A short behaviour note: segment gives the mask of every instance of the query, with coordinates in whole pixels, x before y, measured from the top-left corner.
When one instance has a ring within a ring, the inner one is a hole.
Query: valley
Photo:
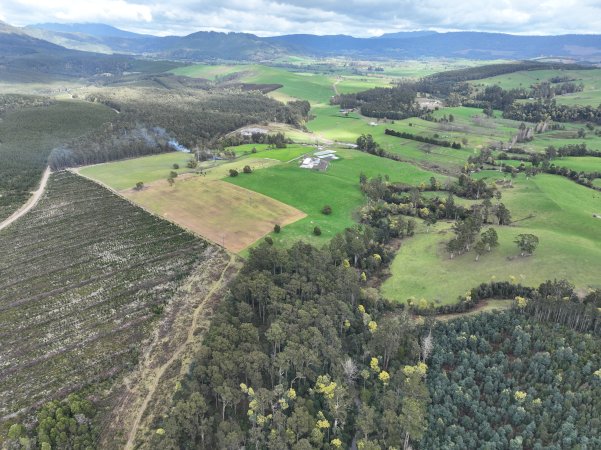
[[[121,31],[107,26],[46,24],[22,28],[1,25],[0,48],[8,65],[0,67],[0,431],[0,449],[288,448],[292,449],[599,448],[601,428],[601,280],[601,73],[593,49],[586,60],[573,55],[577,44],[595,45],[595,35],[567,35],[564,58],[526,59],[551,46],[547,38],[462,32],[354,38],[299,35],[260,37],[251,34],[203,32],[165,38]],[[453,53],[478,39],[482,48]]]

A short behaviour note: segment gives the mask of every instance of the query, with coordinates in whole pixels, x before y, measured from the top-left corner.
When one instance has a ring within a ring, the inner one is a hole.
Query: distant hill
[[[366,57],[413,58],[417,57],[462,57],[478,59],[495,59],[500,58],[523,59],[545,56],[563,56],[581,59],[601,60],[601,35],[524,36],[492,33],[471,32],[423,33],[416,34],[404,34],[384,35],[378,38],[364,39],[338,35],[334,36],[292,35],[265,38],[271,42],[282,45],[294,51],[317,56],[350,55]]]
[[[53,23],[44,23],[26,26],[26,28],[40,29],[62,33],[75,33],[98,37],[106,37],[130,39],[141,39],[153,37],[153,36],[135,33],[122,30],[112,26],[100,23],[73,23],[69,24]]]
[[[30,25],[22,30],[32,36],[72,49],[105,53],[120,53],[136,55],[143,55],[176,60],[245,60],[258,61],[274,59],[289,54],[289,49],[283,48],[264,39],[251,34],[241,33],[196,32],[186,36],[176,36],[158,37],[133,33],[103,24],[49,24]]]
[[[144,40],[139,47],[143,53],[166,59],[189,60],[245,60],[256,61],[271,60],[290,53],[289,49],[252,34],[242,33],[232,33],[208,32],[195,32],[187,36],[171,36]]]
[[[30,36],[72,49],[105,53],[117,53],[183,61],[208,61],[223,60],[268,61],[284,56],[305,56],[322,57],[341,56],[361,58],[391,58],[398,59],[428,57],[487,59],[529,59],[543,57],[555,57],[568,58],[580,61],[601,62],[601,35],[522,36],[496,33],[470,32],[456,32],[440,33],[432,31],[421,31],[390,33],[374,38],[360,38],[344,35],[323,36],[304,34],[262,37],[246,33],[196,32],[186,36],[175,36],[159,37],[133,33],[103,24],[41,24],[24,28],[16,28],[3,24],[11,29],[13,34]]]
[[[437,34],[438,33],[434,31],[425,30],[421,31],[400,32],[392,33],[386,33],[382,35],[375,38],[376,39],[408,39],[412,38],[421,37]]]
[[[25,33],[24,29],[12,27],[4,23],[0,23],[0,81],[29,82],[49,79],[49,77],[61,79],[97,76],[119,75],[135,63],[133,57],[120,55],[107,55],[68,49],[44,40],[33,37]]]

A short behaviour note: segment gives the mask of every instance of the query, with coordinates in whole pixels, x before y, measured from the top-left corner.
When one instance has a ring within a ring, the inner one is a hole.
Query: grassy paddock
[[[287,245],[299,239],[319,244],[323,243],[340,231],[356,223],[352,213],[366,201],[359,187],[359,176],[362,171],[369,177],[380,175],[388,175],[392,181],[400,181],[411,184],[417,184],[428,181],[430,177],[439,175],[418,168],[410,164],[392,161],[353,150],[338,150],[341,160],[333,161],[326,172],[318,172],[299,168],[297,162],[275,166],[258,172],[249,177],[228,178],[227,181],[268,196],[290,205],[306,213],[307,217],[284,228],[280,234],[271,234],[273,240]],[[333,210],[331,215],[325,215],[320,212],[325,205],[330,205]],[[314,226],[321,227],[322,235],[318,237],[312,234]]]
[[[569,168],[576,171],[589,172],[601,172],[601,158],[597,157],[565,157],[563,158],[557,158],[552,161],[556,166],[565,167]]]
[[[535,285],[550,278],[567,279],[581,288],[590,287],[601,287],[601,283],[596,272],[591,270],[601,258],[601,242],[598,238],[601,232],[601,220],[593,218],[593,214],[601,212],[601,194],[558,176],[548,175],[539,175],[528,180],[522,175],[515,180],[515,188],[503,190],[503,202],[510,208],[514,220],[529,218],[509,227],[496,227],[501,245],[491,253],[484,255],[476,263],[473,251],[451,260],[443,247],[451,239],[450,224],[440,222],[428,233],[421,233],[404,242],[391,267],[392,276],[383,284],[382,292],[385,297],[403,302],[410,297],[423,298],[445,304],[452,303],[469,288],[490,280],[493,276],[498,280],[507,280],[512,276],[524,284]],[[532,257],[520,257],[513,240],[519,233],[531,233],[540,237],[540,245]],[[500,175],[495,172],[482,172],[480,176],[487,176],[493,179]]]
[[[558,104],[575,105],[583,105],[598,106],[601,102],[601,69],[596,69],[592,70],[546,70],[524,71],[501,75],[485,79],[472,81],[471,84],[482,87],[494,85],[498,85],[504,89],[528,88],[532,85],[546,81],[555,76],[566,76],[573,80],[572,82],[578,84],[582,83],[585,89],[581,92],[557,96],[556,100]]]

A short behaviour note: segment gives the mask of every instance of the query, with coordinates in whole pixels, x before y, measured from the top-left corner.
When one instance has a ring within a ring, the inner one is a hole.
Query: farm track
[[[38,188],[24,205],[16,211],[10,216],[2,222],[0,224],[0,230],[4,229],[26,214],[37,204],[39,200],[42,196],[46,188],[47,183],[51,172],[50,167],[47,167],[43,174]]]
[[[237,258],[231,254],[227,263],[222,270],[220,275],[211,288],[206,294],[203,299],[194,310],[191,323],[189,327],[185,341],[178,346],[168,361],[156,368],[150,367],[151,361],[146,361],[147,366],[144,370],[145,374],[142,375],[142,380],[151,380],[148,390],[141,405],[137,409],[134,421],[129,429],[128,438],[124,448],[133,450],[136,437],[140,428],[141,423],[148,406],[153,398],[161,380],[166,371],[177,361],[181,358],[191,343],[197,338],[195,334],[198,326],[199,319],[214,296],[219,290],[223,288],[226,277],[231,267]]]

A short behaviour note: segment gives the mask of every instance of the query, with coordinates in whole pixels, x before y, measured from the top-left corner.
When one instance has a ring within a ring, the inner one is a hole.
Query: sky
[[[167,0],[0,0],[0,20],[16,26],[47,22],[96,22],[109,24],[129,31],[158,35],[183,35],[204,30],[247,32],[263,36],[303,33],[316,34],[347,34],[360,37],[376,36],[388,32],[419,30],[451,31],[464,30],[528,34],[601,33],[601,0],[303,0]]]

